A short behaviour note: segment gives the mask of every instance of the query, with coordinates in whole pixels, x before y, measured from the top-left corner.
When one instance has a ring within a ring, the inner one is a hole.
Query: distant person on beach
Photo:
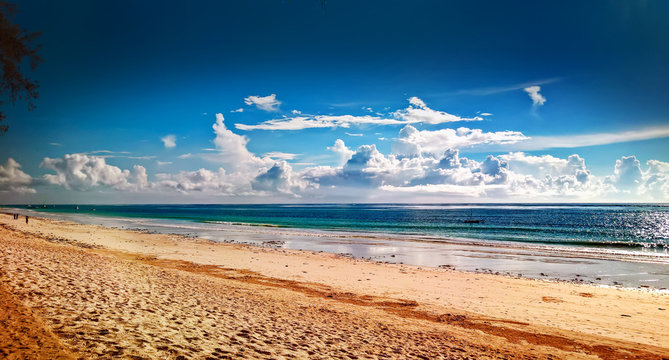
[[[29,218],[26,214],[25,218],[26,224],[28,224],[28,220]]]

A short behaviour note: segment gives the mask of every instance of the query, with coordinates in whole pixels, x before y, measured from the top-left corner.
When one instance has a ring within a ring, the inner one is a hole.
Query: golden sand
[[[669,358],[669,309],[669,295],[663,293],[543,281],[411,266],[382,264],[321,253],[281,250],[211,242],[172,235],[151,234],[34,218],[27,224],[0,214],[0,337],[0,357],[21,358],[213,358],[491,358],[550,359],[561,358],[606,359]]]

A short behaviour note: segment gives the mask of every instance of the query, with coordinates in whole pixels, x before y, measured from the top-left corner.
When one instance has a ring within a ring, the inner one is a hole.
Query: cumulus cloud
[[[0,192],[32,193],[36,193],[34,189],[30,187],[32,185],[33,181],[32,177],[21,170],[21,165],[12,158],[10,158],[2,165],[0,165]]]
[[[648,170],[645,174],[645,182],[643,192],[649,196],[656,200],[669,199],[669,163],[656,160],[647,161]]]
[[[176,136],[174,135],[167,135],[163,137],[162,136],[161,140],[163,143],[165,148],[172,148],[176,147]]]
[[[144,167],[138,165],[134,165],[132,170],[122,170],[115,166],[107,164],[103,157],[80,154],[68,154],[61,158],[44,158],[40,166],[49,170],[53,170],[56,174],[47,174],[43,176],[43,180],[50,184],[60,185],[66,188],[81,191],[88,190],[97,186],[104,186],[119,190],[138,190],[147,187],[148,183],[146,171]]]
[[[352,156],[355,152],[348,148],[345,144],[343,140],[339,139],[337,139],[334,144],[334,145],[327,148],[327,149],[332,151],[338,155],[340,160],[340,164],[343,164],[347,162]]]
[[[541,88],[542,87],[534,85],[536,86],[530,86],[523,89],[529,96],[532,100],[533,102],[533,106],[542,106],[546,102],[546,98],[541,94],[540,93]]]
[[[232,195],[243,196],[251,194],[251,189],[249,185],[248,180],[243,177],[228,174],[223,168],[219,168],[218,171],[213,171],[202,168],[195,171],[181,171],[175,174],[170,174],[162,173],[156,174],[156,181],[154,187],[160,190],[174,190],[182,193],[197,192],[211,192],[220,195]]]
[[[449,128],[435,131],[423,130],[421,131],[410,125],[406,125],[400,132],[393,145],[393,152],[406,155],[413,155],[426,152],[426,153],[439,154],[450,148],[461,148],[484,144],[512,144],[529,138],[520,132],[512,131],[488,132],[484,132],[480,129],[471,129],[463,127],[456,129]]]
[[[373,143],[351,149],[339,138],[328,149],[339,157],[338,166],[315,166],[294,170],[287,161],[299,155],[275,151],[258,156],[248,149],[249,139],[227,128],[222,114],[217,114],[213,129],[213,151],[198,156],[221,164],[217,170],[205,169],[155,174],[154,181],[149,182],[145,169],[139,165],[125,171],[107,163],[104,158],[112,153],[105,151],[94,154],[73,154],[54,159],[45,158],[41,166],[54,172],[43,176],[37,181],[20,170],[20,165],[11,159],[0,167],[0,191],[34,191],[30,187],[38,182],[62,186],[74,190],[88,190],[101,187],[127,191],[144,190],[159,193],[171,192],[188,193],[198,192],[213,196],[244,197],[274,196],[278,199],[288,197],[308,197],[312,199],[347,199],[353,201],[390,201],[401,199],[408,201],[447,201],[453,199],[463,201],[479,199],[517,201],[596,201],[606,200],[669,201],[669,163],[651,159],[643,165],[635,156],[627,156],[617,160],[610,176],[594,176],[587,167],[585,160],[578,154],[562,157],[511,152],[471,159],[461,152],[469,147],[484,144],[513,144],[528,139],[523,133],[510,131],[486,132],[479,129],[460,128],[431,131],[418,129],[406,123],[394,141],[391,152],[384,154]],[[411,98],[411,107],[422,108],[427,106],[419,98]],[[182,154],[179,158],[190,158],[192,154]]]
[[[505,199],[511,200],[516,199],[544,201],[568,199],[572,201],[594,201],[607,194],[614,194],[619,190],[607,179],[594,176],[586,166],[584,159],[576,154],[561,158],[548,155],[536,156],[519,153],[510,153],[497,156],[489,155],[481,162],[461,156],[457,149],[447,149],[440,155],[427,152],[422,152],[409,156],[397,154],[384,155],[373,145],[364,145],[359,147],[341,167],[321,167],[305,169],[302,173],[302,177],[325,188],[338,187],[357,187],[371,192],[380,191],[404,196],[426,194],[445,196],[455,196],[459,199],[471,198]],[[667,180],[660,175],[655,175],[652,186],[653,192],[665,192]],[[652,162],[652,171],[664,174],[665,164]],[[351,151],[342,143],[337,142],[333,148]],[[650,194],[650,186],[646,185],[644,190]],[[649,169],[644,178],[651,178]]]
[[[360,116],[352,115],[313,115],[301,114],[297,116],[269,120],[255,125],[241,124],[235,124],[236,128],[242,130],[299,130],[311,128],[348,128],[354,125],[399,125],[421,123],[437,124],[461,121],[479,121],[484,119],[479,116],[469,118],[461,117],[444,112],[431,109],[420,99],[413,97],[409,99],[410,106],[406,108],[391,113],[392,117],[388,118],[379,116],[365,115]]]
[[[281,103],[276,97],[276,94],[272,94],[264,97],[258,96],[250,96],[244,99],[245,104],[251,106],[255,106],[259,109],[270,112],[271,111],[277,111]]]
[[[543,178],[547,176],[557,177],[566,174],[575,174],[580,171],[584,172],[582,176],[590,175],[585,164],[585,160],[577,154],[570,155],[567,159],[559,158],[549,155],[534,156],[519,152],[499,155],[499,158],[506,162],[509,166],[509,170],[519,173],[531,175],[537,178]]]
[[[271,168],[255,177],[252,182],[251,185],[254,190],[269,192],[273,192],[277,191],[286,194],[295,195],[309,187],[318,187],[318,185],[303,179],[298,175],[293,173],[292,168],[284,161],[277,161]]]
[[[617,160],[615,164],[613,174],[605,178],[605,180],[619,196],[618,198],[626,201],[630,200],[635,201],[669,201],[669,163],[656,160],[650,160],[646,162],[646,169],[645,171],[641,163],[634,155],[630,156],[624,156]]]
[[[270,158],[260,158],[251,153],[247,148],[248,139],[246,136],[235,134],[225,126],[223,114],[217,112],[216,117],[216,121],[213,126],[215,137],[213,141],[215,145],[217,152],[208,158],[223,163],[228,170],[241,171],[253,171],[260,167],[267,166],[272,162]]]
[[[278,152],[267,153],[262,158],[255,155],[247,149],[248,137],[236,134],[225,126],[223,114],[218,113],[213,128],[215,136],[213,142],[215,146],[215,152],[201,156],[224,165],[216,171],[212,171],[203,168],[196,171],[183,171],[176,174],[157,174],[156,188],[163,189],[170,189],[185,193],[190,192],[211,192],[216,195],[233,196],[256,196],[271,193],[281,193],[297,197],[297,192],[319,186],[295,174],[290,165],[284,160],[295,158],[298,154]]]
[[[650,174],[669,174],[669,163],[656,160],[650,160],[645,163],[649,166],[648,172]]]
[[[615,165],[613,179],[618,188],[622,190],[627,190],[637,188],[642,182],[643,174],[639,160],[634,156],[623,156],[621,159],[617,160]]]

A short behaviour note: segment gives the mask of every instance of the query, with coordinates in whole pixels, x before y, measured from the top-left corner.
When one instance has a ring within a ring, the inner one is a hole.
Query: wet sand
[[[292,251],[213,242],[170,235],[159,235],[33,218],[28,225],[4,214],[0,215],[0,326],[0,351],[5,356],[16,358],[86,358],[103,357],[180,359],[185,358],[513,358],[541,359],[556,358],[669,358],[669,305],[669,294],[657,291],[642,291],[459,272],[451,270],[376,263],[323,253]]]

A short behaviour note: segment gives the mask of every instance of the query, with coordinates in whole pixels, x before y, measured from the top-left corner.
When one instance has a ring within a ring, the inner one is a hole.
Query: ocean
[[[669,204],[372,204],[275,204],[271,205],[84,205],[6,206],[74,221],[203,237],[211,240],[259,244],[272,243],[284,248],[325,251],[380,261],[430,266],[447,266],[469,271],[501,272],[519,276],[548,277],[574,281],[606,279],[612,284],[635,286],[648,284],[655,287],[669,287]],[[473,224],[467,220],[481,220]]]

